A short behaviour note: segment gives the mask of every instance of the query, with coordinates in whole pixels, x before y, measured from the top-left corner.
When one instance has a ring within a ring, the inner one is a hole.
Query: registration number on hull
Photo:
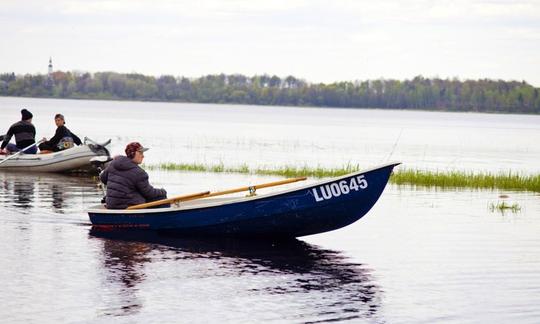
[[[333,183],[322,185],[318,187],[312,189],[312,193],[317,203],[318,202],[349,194],[349,192],[362,190],[368,187],[368,183],[366,179],[364,179],[364,175],[359,175],[359,176]]]

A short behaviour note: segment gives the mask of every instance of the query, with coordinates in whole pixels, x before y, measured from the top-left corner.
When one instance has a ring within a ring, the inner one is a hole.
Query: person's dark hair
[[[65,119],[63,115],[59,113],[55,115],[54,119],[58,119],[57,118],[61,119],[65,121]]]
[[[21,112],[22,120],[28,120],[32,118],[33,118],[33,114],[29,111],[26,109],[22,109]]]
[[[148,148],[143,147],[140,143],[136,142],[132,142],[128,144],[125,149],[126,156],[131,159],[135,158],[135,154],[138,150],[139,151],[143,152],[148,150]]]

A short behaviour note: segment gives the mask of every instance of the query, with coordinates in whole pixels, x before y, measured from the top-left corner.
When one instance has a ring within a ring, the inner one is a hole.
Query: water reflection
[[[238,294],[248,294],[256,296],[295,296],[295,304],[301,303],[300,307],[294,307],[294,314],[289,314],[290,318],[297,321],[300,317],[303,322],[318,321],[335,321],[359,318],[377,319],[381,300],[381,290],[374,282],[369,269],[361,264],[348,262],[340,252],[322,249],[298,240],[274,242],[246,240],[226,238],[215,239],[178,238],[151,233],[139,233],[128,236],[124,233],[99,231],[92,228],[90,237],[102,240],[103,254],[103,264],[106,269],[106,285],[121,285],[117,298],[122,299],[114,309],[108,309],[106,313],[110,315],[133,315],[145,306],[138,296],[138,288],[146,279],[145,265],[153,262],[162,265],[164,261],[172,267],[179,268],[189,268],[186,264],[205,260],[212,263],[210,276],[217,280],[225,278],[231,282],[240,277],[250,277],[257,278],[255,284],[236,287]],[[261,312],[271,310],[261,308]]]
[[[55,210],[61,213],[63,212],[64,203],[65,200],[64,195],[65,197],[65,192],[61,186],[57,184],[52,184],[50,187],[51,191],[52,203],[53,210]]]
[[[120,288],[117,294],[111,298],[120,298],[120,301],[109,300],[106,309],[103,311],[104,315],[120,315],[136,313],[142,307],[142,303],[137,296],[138,289],[137,284],[143,281],[146,277],[143,269],[143,265],[150,260],[147,254],[150,250],[147,244],[138,242],[125,242],[110,240],[104,240],[103,245],[103,260],[104,266],[107,271],[106,282],[120,283]],[[120,303],[119,309],[114,307]]]
[[[13,202],[13,206],[24,209],[28,209],[32,207],[32,203],[34,198],[34,182],[15,181],[13,184],[13,196],[14,200]]]
[[[64,213],[70,209],[81,209],[86,199],[90,202],[98,202],[100,198],[100,194],[97,187],[96,180],[89,176],[67,175],[60,174],[40,173],[4,172],[0,172],[0,181],[2,189],[0,193],[0,202],[4,207],[17,209],[25,213],[31,210],[41,212],[51,210],[56,213]]]

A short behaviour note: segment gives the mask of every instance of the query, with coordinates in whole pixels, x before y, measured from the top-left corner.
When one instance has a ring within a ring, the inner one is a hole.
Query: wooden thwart
[[[288,179],[267,183],[251,186],[247,186],[238,188],[215,192],[212,193],[209,191],[175,197],[137,205],[131,206],[126,209],[130,209],[129,210],[146,208],[153,207],[165,204],[192,200],[212,197],[229,194],[246,191],[253,193],[258,189],[281,185],[305,180],[308,179],[305,177],[301,177],[295,178]]]

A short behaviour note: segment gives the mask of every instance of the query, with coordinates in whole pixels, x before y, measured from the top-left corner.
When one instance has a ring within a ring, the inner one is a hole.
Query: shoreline
[[[225,105],[247,107],[251,106],[260,107],[273,107],[292,108],[315,109],[332,109],[355,110],[370,110],[393,111],[423,112],[444,113],[469,113],[473,114],[502,115],[540,116],[540,113],[518,112],[512,111],[480,110],[460,110],[429,108],[394,108],[372,107],[350,107],[328,106],[298,105],[285,105],[263,104],[253,104],[226,102],[207,102],[193,101],[171,100],[165,101],[161,100],[143,99],[131,99],[116,97],[105,98],[91,97],[65,97],[43,96],[18,96],[0,95],[0,98],[44,99],[53,100],[70,100],[79,101],[83,100],[90,101],[99,101],[124,102],[147,103],[184,104],[203,105]]]

